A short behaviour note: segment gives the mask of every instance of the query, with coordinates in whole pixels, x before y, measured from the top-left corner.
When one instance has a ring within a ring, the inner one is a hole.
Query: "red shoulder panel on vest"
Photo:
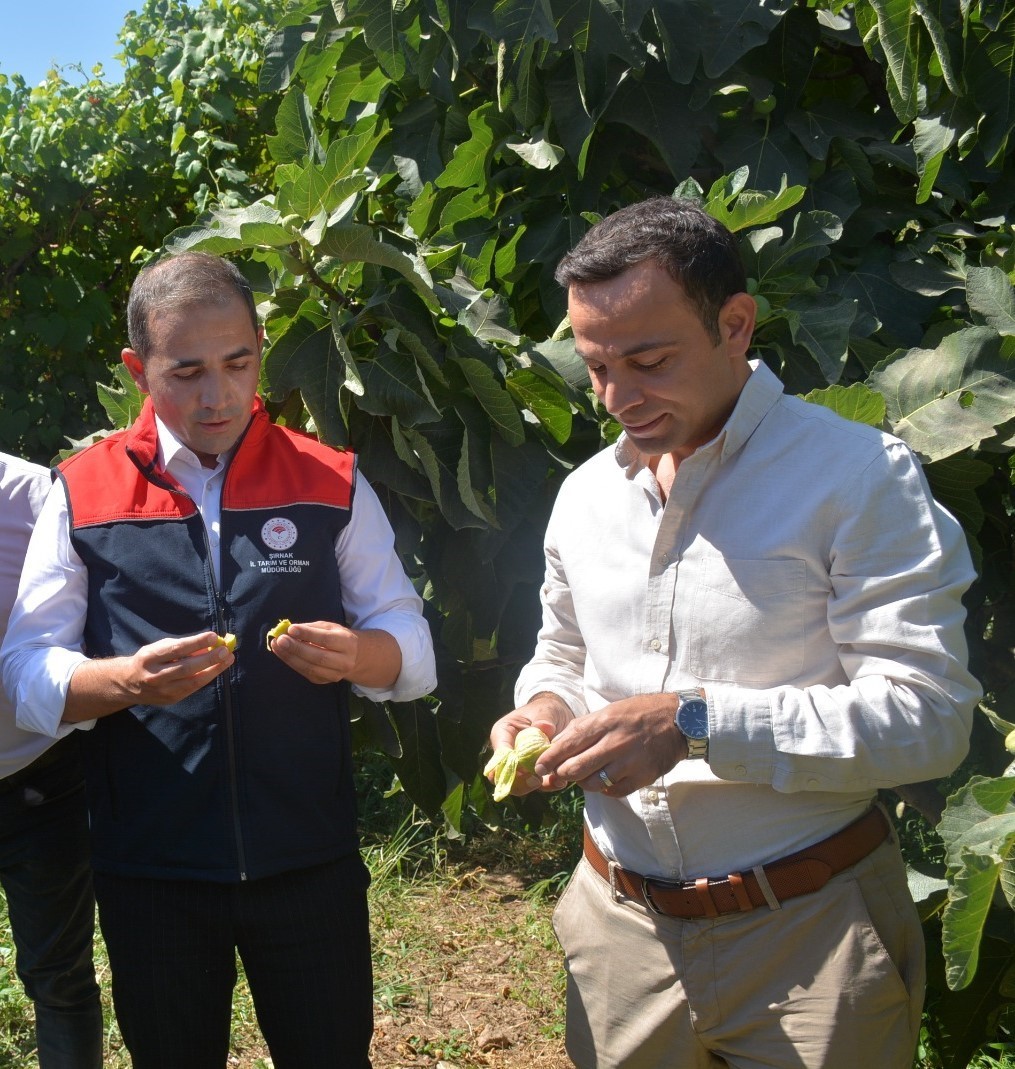
[[[346,509],[350,507],[356,472],[356,455],[350,451],[341,451],[321,443],[315,438],[266,422],[255,421],[230,466],[223,492],[223,507],[236,510],[269,508],[302,503],[323,505]]]
[[[194,514],[196,507],[189,497],[143,477],[126,453],[124,446],[124,432],[118,432],[75,455],[58,465],[67,491],[72,526],[76,528],[126,520],[169,519],[184,519]]]

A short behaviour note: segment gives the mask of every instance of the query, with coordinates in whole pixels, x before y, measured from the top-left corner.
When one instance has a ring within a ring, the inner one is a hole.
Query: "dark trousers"
[[[77,736],[72,734],[54,745],[30,766],[0,781],[0,882],[5,894],[16,951],[16,970],[35,1007],[39,1069],[102,1069],[103,1019],[93,965],[94,903],[89,862],[88,827],[82,773],[77,754]]]
[[[332,863],[239,884],[135,878],[95,873],[100,922],[111,964],[114,1008],[135,1069],[222,1069],[227,1063],[237,951],[243,964],[259,1023],[276,1069],[370,1069],[368,1052],[372,1031],[372,977],[366,892],[370,875],[357,854]]]

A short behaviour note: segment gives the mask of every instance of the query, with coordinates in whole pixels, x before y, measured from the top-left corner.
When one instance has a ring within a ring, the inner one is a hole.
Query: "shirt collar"
[[[207,470],[194,452],[179,440],[156,413],[155,424],[157,429],[159,466],[164,470],[172,472],[175,465],[197,470],[208,476],[216,474],[223,469],[226,460],[229,456],[229,452],[218,455],[216,466]]]
[[[718,449],[721,462],[725,462],[743,447],[782,395],[783,387],[777,376],[760,359],[750,360],[752,373],[745,385],[729,418],[717,436],[710,442],[700,447],[696,452]],[[645,466],[643,458],[626,434],[622,433],[616,442],[614,455],[617,462],[631,476]]]

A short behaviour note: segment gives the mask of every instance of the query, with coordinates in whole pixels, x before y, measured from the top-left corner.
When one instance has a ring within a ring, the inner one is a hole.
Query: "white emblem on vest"
[[[297,529],[294,523],[284,517],[276,517],[266,521],[261,530],[261,539],[269,549],[279,551],[288,549],[294,545],[297,539]]]

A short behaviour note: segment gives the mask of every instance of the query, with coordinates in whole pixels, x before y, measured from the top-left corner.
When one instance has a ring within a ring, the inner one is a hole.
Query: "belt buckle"
[[[619,903],[627,897],[620,889],[617,882],[616,874],[620,866],[615,860],[608,860],[608,875],[611,892],[611,897],[615,903]]]
[[[649,887],[650,881],[648,877],[642,877],[641,887],[644,903],[651,912],[659,916],[667,915],[656,905],[653,899]]]

